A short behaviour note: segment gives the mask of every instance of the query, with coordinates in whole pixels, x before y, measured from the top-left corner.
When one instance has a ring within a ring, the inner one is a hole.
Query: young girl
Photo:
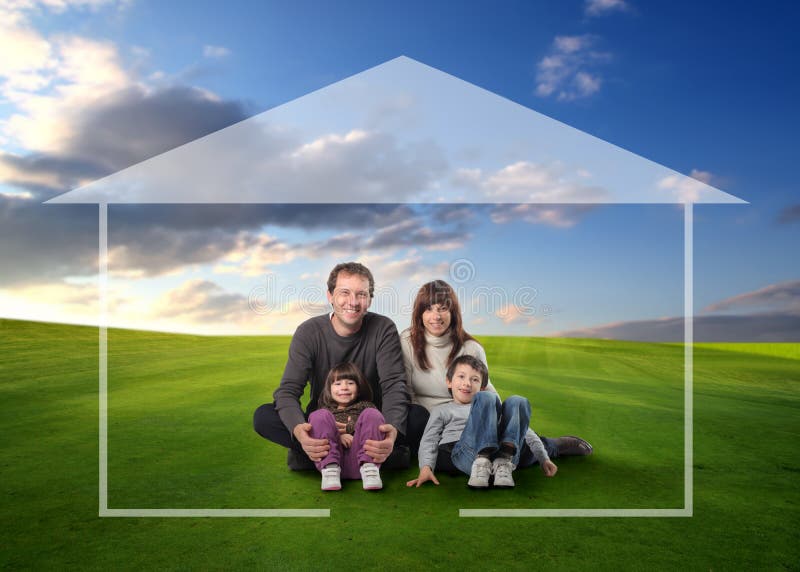
[[[326,491],[341,490],[340,478],[351,479],[362,479],[364,490],[380,490],[382,486],[378,465],[363,451],[365,440],[383,440],[386,436],[377,428],[385,422],[383,415],[370,401],[373,397],[371,388],[356,365],[348,361],[335,366],[329,372],[316,410],[309,415],[309,422],[312,426],[311,436],[318,439],[328,439],[330,446],[329,455],[314,464],[322,475],[321,490]]]

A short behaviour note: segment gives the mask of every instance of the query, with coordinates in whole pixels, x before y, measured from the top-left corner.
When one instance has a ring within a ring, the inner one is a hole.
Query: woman
[[[418,445],[431,409],[452,399],[445,382],[445,373],[449,364],[455,357],[466,354],[471,355],[487,363],[485,351],[481,345],[463,329],[461,312],[457,297],[450,285],[439,279],[423,285],[417,293],[412,314],[411,326],[401,333],[401,343],[412,405],[409,411],[407,434],[412,448]],[[551,457],[592,454],[592,448],[585,440],[571,436],[552,439],[537,436],[533,430],[529,430],[526,437],[527,451],[523,451],[519,466],[526,466],[538,462],[545,468],[545,461]],[[486,390],[497,393],[490,381]]]

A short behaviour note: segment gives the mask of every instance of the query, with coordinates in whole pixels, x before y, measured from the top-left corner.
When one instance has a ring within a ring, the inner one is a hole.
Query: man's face
[[[482,378],[481,373],[467,364],[458,364],[453,373],[452,379],[446,379],[447,387],[451,389],[454,401],[463,404],[470,404],[473,398],[481,389]]]
[[[371,304],[371,299],[369,293],[369,280],[365,277],[353,274],[347,274],[340,272],[337,277],[336,284],[333,293],[327,292],[328,301],[332,304],[334,315],[333,320],[337,321],[347,329],[356,331],[360,326],[364,316]]]

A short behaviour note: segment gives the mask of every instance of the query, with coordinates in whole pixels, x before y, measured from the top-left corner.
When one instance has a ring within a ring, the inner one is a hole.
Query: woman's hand
[[[541,466],[541,468],[546,477],[552,477],[556,475],[558,468],[551,460],[546,460]]]
[[[344,433],[340,435],[340,442],[344,448],[350,448],[352,444],[353,440],[353,435],[347,434],[348,433]]]
[[[411,487],[414,486],[418,488],[427,481],[431,481],[438,486],[439,482],[436,477],[431,467],[426,465],[420,471],[418,478],[407,482],[407,487]]]

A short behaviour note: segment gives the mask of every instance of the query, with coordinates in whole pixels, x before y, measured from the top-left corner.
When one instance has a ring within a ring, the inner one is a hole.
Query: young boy
[[[446,373],[446,384],[454,400],[433,408],[421,441],[418,455],[420,470],[418,478],[408,482],[407,486],[420,486],[427,480],[439,484],[434,472],[435,467],[449,471],[458,470],[470,475],[468,487],[482,489],[489,487],[490,476],[494,474],[494,486],[498,488],[514,488],[512,472],[519,462],[521,451],[529,425],[531,410],[528,400],[518,396],[509,397],[502,403],[496,394],[483,391],[488,383],[488,369],[482,361],[470,355],[463,355],[453,360]],[[545,474],[555,474],[556,466],[547,458],[541,465]]]

